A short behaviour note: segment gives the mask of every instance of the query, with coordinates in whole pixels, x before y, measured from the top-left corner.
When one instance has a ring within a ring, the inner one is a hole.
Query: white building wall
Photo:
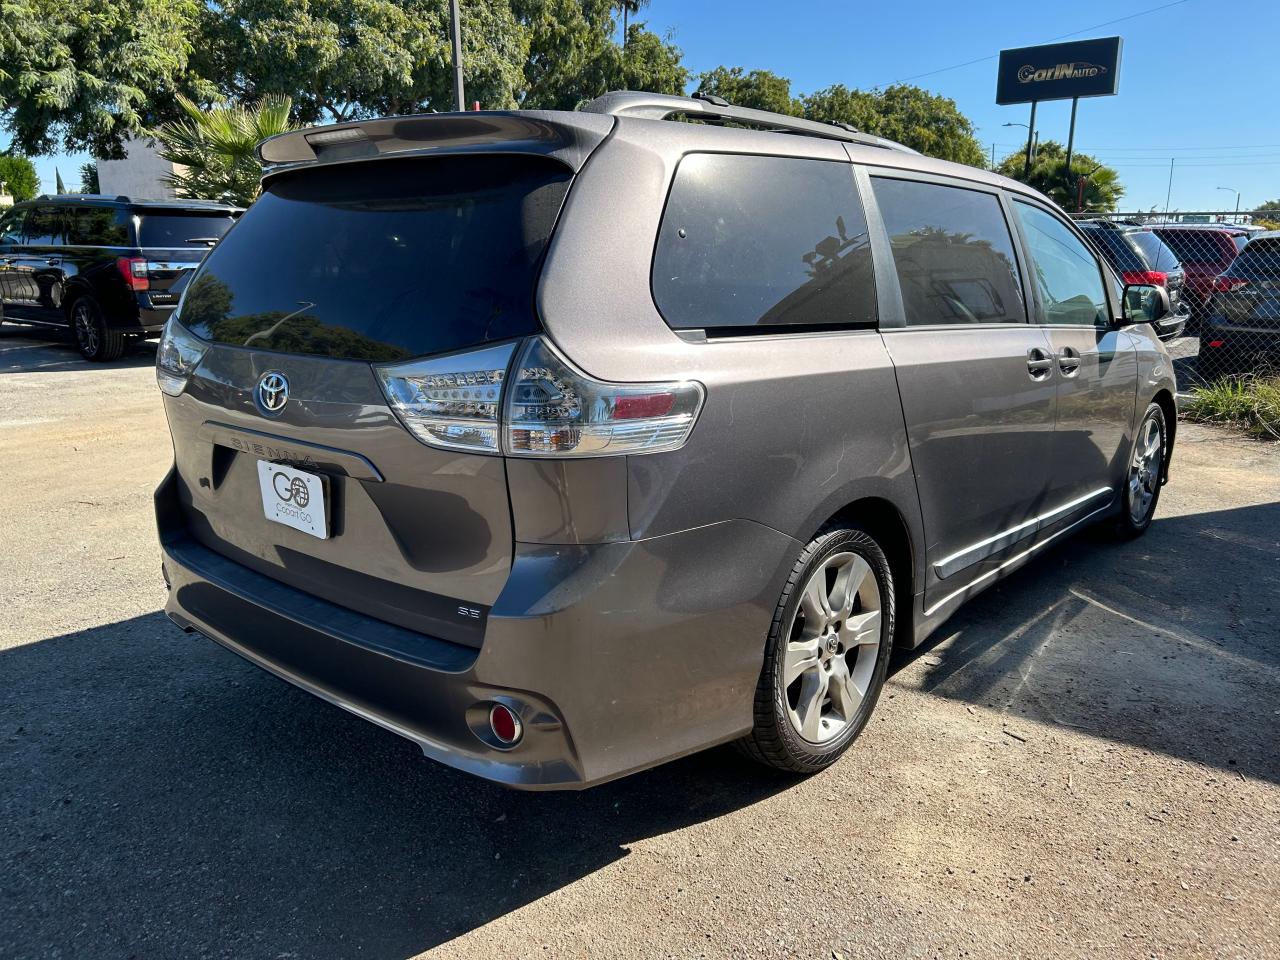
[[[175,165],[161,158],[154,148],[146,140],[132,139],[125,143],[126,160],[98,160],[97,165],[100,193],[107,195],[125,195],[135,199],[174,199],[176,195],[171,187],[161,179],[175,170]]]

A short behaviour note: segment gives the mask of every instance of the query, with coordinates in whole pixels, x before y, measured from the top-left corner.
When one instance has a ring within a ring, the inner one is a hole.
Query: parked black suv
[[[54,327],[70,327],[79,350],[88,360],[105,361],[119,357],[128,339],[158,336],[179,297],[173,285],[193,268],[234,222],[241,209],[222,203],[182,200],[132,200],[126,196],[62,195],[19,203],[0,217],[0,320]]]
[[[1189,304],[1184,300],[1185,271],[1176,254],[1153,231],[1137,225],[1100,220],[1080,221],[1077,225],[1119,276],[1124,284],[1150,284],[1165,288],[1170,302],[1170,313],[1154,326],[1161,340],[1171,340],[1183,334],[1190,314]]]

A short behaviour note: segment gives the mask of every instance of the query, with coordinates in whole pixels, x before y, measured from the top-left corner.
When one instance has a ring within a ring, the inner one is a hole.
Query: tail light
[[[531,457],[572,457],[641,454],[675,449],[686,443],[704,399],[703,386],[693,381],[663,383],[619,384],[595,380],[574,367],[541,336],[526,340],[512,363],[516,343],[418,362],[379,366],[377,372],[393,409],[418,440],[436,447]]]
[[[1162,271],[1124,271],[1122,277],[1125,284],[1167,286],[1168,274]]]
[[[1213,288],[1216,293],[1229,293],[1239,289],[1248,285],[1249,281],[1240,278],[1221,275],[1214,278]]]
[[[131,291],[138,292],[148,291],[149,287],[149,277],[147,267],[147,261],[143,258],[117,258],[116,263],[117,268]]]
[[[171,317],[166,323],[157,352],[156,376],[159,388],[167,395],[178,396],[183,392],[191,374],[199,364],[209,345],[192,334]]]

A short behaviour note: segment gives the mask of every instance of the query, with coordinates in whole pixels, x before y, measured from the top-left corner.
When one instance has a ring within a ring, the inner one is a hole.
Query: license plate
[[[324,484],[321,476],[278,464],[259,460],[258,469],[264,513],[267,519],[280,523],[321,539],[328,539]]]

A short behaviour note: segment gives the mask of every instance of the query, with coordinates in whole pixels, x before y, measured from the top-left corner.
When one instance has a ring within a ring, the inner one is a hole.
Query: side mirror
[[[1147,284],[1128,284],[1122,290],[1122,306],[1123,314],[1119,325],[1130,325],[1148,323],[1154,324],[1168,316],[1171,312],[1169,297],[1164,287]]]

